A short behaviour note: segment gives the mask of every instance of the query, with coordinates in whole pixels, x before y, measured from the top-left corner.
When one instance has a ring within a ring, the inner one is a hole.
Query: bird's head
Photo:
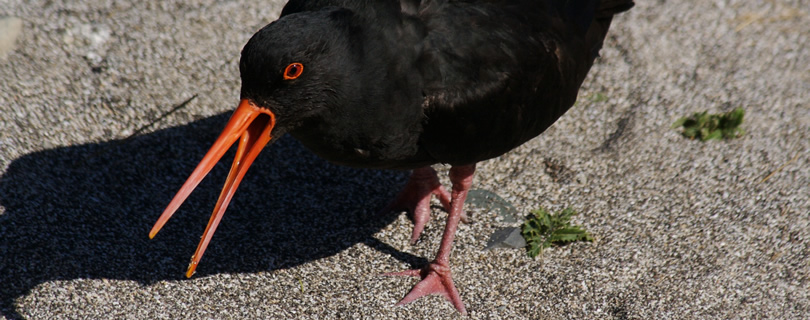
[[[347,88],[352,82],[349,77],[361,70],[355,70],[350,38],[351,28],[349,16],[353,13],[344,9],[327,9],[319,11],[294,14],[285,16],[261,29],[250,39],[243,49],[240,64],[240,71],[242,82],[241,99],[250,101],[274,113],[284,120],[284,129],[291,130],[300,121],[347,97]]]
[[[351,82],[341,81],[355,69],[350,61],[351,43],[348,39],[353,27],[348,24],[350,11],[339,9],[326,9],[321,11],[287,15],[263,28],[254,35],[244,47],[240,62],[240,70],[242,82],[241,102],[217,140],[169,204],[150,232],[150,239],[156,234],[230,147],[238,140],[239,144],[230,172],[210,220],[186,273],[188,278],[192,275],[231,199],[248,168],[267,144],[312,117],[329,116],[328,106],[333,105],[335,101],[346,101]]]

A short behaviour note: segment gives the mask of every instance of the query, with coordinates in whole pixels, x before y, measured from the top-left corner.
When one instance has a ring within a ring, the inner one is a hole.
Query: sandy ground
[[[436,251],[446,214],[437,208],[420,243],[408,245],[411,222],[403,214],[375,215],[406,180],[406,173],[339,168],[316,157],[291,138],[282,139],[262,154],[240,189],[194,278],[182,277],[227,172],[228,163],[220,164],[155,240],[147,240],[148,229],[218,133],[238,99],[238,53],[253,32],[276,18],[283,4],[277,1],[60,1],[0,0],[0,16],[20,17],[23,24],[15,46],[0,56],[0,310],[9,319],[218,319],[297,318],[434,319],[459,318],[452,306],[436,295],[399,308],[393,305],[416,281],[379,274],[424,264]],[[524,214],[541,206],[556,210],[571,206],[580,213],[574,220],[593,233],[597,241],[552,248],[534,260],[519,249],[482,250],[491,232],[506,225],[484,206],[470,206],[474,223],[460,227],[451,261],[456,283],[472,319],[808,319],[810,311],[810,23],[807,1],[640,1],[632,11],[618,17],[574,108],[544,134],[504,156],[480,164],[474,187],[497,193]],[[738,106],[746,110],[744,138],[704,143],[683,138],[670,125],[678,118],[696,111],[726,112]],[[155,123],[153,119],[195,95],[183,109]]]

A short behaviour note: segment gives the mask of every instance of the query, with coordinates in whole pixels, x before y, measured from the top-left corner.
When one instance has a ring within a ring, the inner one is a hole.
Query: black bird
[[[421,277],[421,281],[397,304],[405,304],[427,294],[443,294],[462,314],[466,311],[452,280],[448,257],[477,162],[501,155],[543,132],[574,104],[579,89],[601,47],[613,16],[634,6],[633,0],[427,0],[423,1],[293,0],[284,7],[279,19],[258,31],[243,48],[240,62],[241,102],[220,136],[154,225],[149,237],[154,236],[232,144],[239,140],[236,156],[218,202],[185,276],[191,277],[242,178],[264,145],[288,132],[316,154],[332,162],[355,167],[383,169],[414,169],[406,186],[386,210],[409,209],[415,224],[411,240],[416,241],[429,217],[431,195],[437,195],[449,215],[436,259],[423,268],[389,274]],[[451,194],[444,190],[430,164],[450,163]]]

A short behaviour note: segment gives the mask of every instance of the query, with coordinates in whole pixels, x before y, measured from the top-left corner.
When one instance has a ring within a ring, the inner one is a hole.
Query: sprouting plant
[[[579,226],[569,224],[572,216],[576,215],[575,211],[569,208],[562,211],[555,215],[550,213],[542,207],[540,209],[533,211],[531,216],[524,223],[522,229],[522,234],[527,243],[527,252],[529,256],[534,258],[541,253],[544,249],[548,248],[553,244],[560,244],[575,241],[593,241],[593,237]]]
[[[705,111],[696,113],[689,117],[684,117],[679,119],[673,124],[673,128],[683,127],[682,135],[691,139],[699,139],[703,141],[714,139],[729,139],[738,137],[743,135],[744,131],[740,126],[743,121],[744,111],[742,108],[737,108],[729,112],[721,114],[709,114]]]

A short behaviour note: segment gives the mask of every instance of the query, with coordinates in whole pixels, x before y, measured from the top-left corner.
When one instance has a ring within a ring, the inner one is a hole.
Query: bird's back
[[[429,30],[420,64],[425,82],[425,109],[427,120],[422,137],[421,144],[436,161],[455,165],[468,164],[498,156],[540,134],[574,104],[580,86],[598,53],[613,14],[629,9],[634,4],[630,0],[596,1],[477,1],[439,2],[423,7],[420,14]]]

